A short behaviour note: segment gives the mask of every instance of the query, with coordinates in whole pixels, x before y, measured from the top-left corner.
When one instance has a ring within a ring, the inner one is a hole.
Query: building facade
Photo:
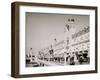
[[[65,39],[61,40],[63,41],[55,42],[56,43],[52,45],[52,49],[51,46],[51,45],[46,48],[42,49],[43,50],[39,52],[43,55],[41,57],[43,61],[44,60],[45,60],[49,62],[50,63],[51,61],[55,63],[56,64],[61,63],[62,65],[75,64],[81,64],[87,62],[85,63],[89,63],[90,56],[89,49],[90,44],[88,43],[90,42],[89,39],[90,41],[89,36],[89,26],[87,27],[85,27],[79,31],[74,33],[73,35],[72,31],[68,31],[68,29],[65,33]],[[52,50],[51,54],[50,51],[50,50]]]

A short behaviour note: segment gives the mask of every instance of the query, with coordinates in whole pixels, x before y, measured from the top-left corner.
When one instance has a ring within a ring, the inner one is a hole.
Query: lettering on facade
[[[89,25],[86,29],[86,27],[82,30],[72,35],[72,39],[73,39],[80,36],[85,34],[89,32]]]

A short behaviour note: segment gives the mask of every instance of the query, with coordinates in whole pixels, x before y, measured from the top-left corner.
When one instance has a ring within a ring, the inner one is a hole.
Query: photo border
[[[74,5],[70,5],[54,4],[39,3],[23,2],[13,2],[11,5],[11,76],[14,77],[18,78],[27,77],[36,77],[45,76],[49,76],[64,75],[78,74],[93,73],[97,73],[97,49],[98,51],[97,43],[98,45],[97,40],[98,40],[97,35],[98,37],[97,30],[98,30],[97,25],[97,7],[95,6],[86,6]],[[79,9],[94,10],[95,12],[95,70],[86,71],[82,71],[68,72],[51,73],[35,74],[26,74],[20,75],[19,72],[20,68],[19,65],[20,67],[19,60],[20,59],[19,56],[20,58],[19,54],[20,48],[19,50],[20,40],[19,38],[20,32],[19,28],[20,30],[19,26],[20,28],[19,23],[20,25],[19,16],[20,16],[19,13],[20,9],[19,11],[20,6],[35,6],[44,7],[48,7],[63,8],[68,8]]]

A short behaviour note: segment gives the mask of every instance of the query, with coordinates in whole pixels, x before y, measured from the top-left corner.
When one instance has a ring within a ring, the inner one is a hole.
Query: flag
[[[66,27],[69,32],[69,25],[67,24],[66,23]]]

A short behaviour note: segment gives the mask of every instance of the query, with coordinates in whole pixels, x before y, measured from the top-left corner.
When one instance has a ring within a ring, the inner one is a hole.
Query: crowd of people
[[[90,59],[88,55],[89,51],[89,50],[78,51],[69,53],[67,52],[62,53],[63,56],[55,56],[54,54],[54,50],[52,49],[48,51],[48,54],[51,56],[45,57],[47,56],[42,56],[38,58],[41,60],[42,60],[50,62],[54,62],[55,64],[59,64],[58,63],[62,65],[64,64],[65,65],[74,65],[77,64],[75,65],[80,64],[88,64],[90,61]],[[43,53],[43,52],[42,51],[42,53]]]

